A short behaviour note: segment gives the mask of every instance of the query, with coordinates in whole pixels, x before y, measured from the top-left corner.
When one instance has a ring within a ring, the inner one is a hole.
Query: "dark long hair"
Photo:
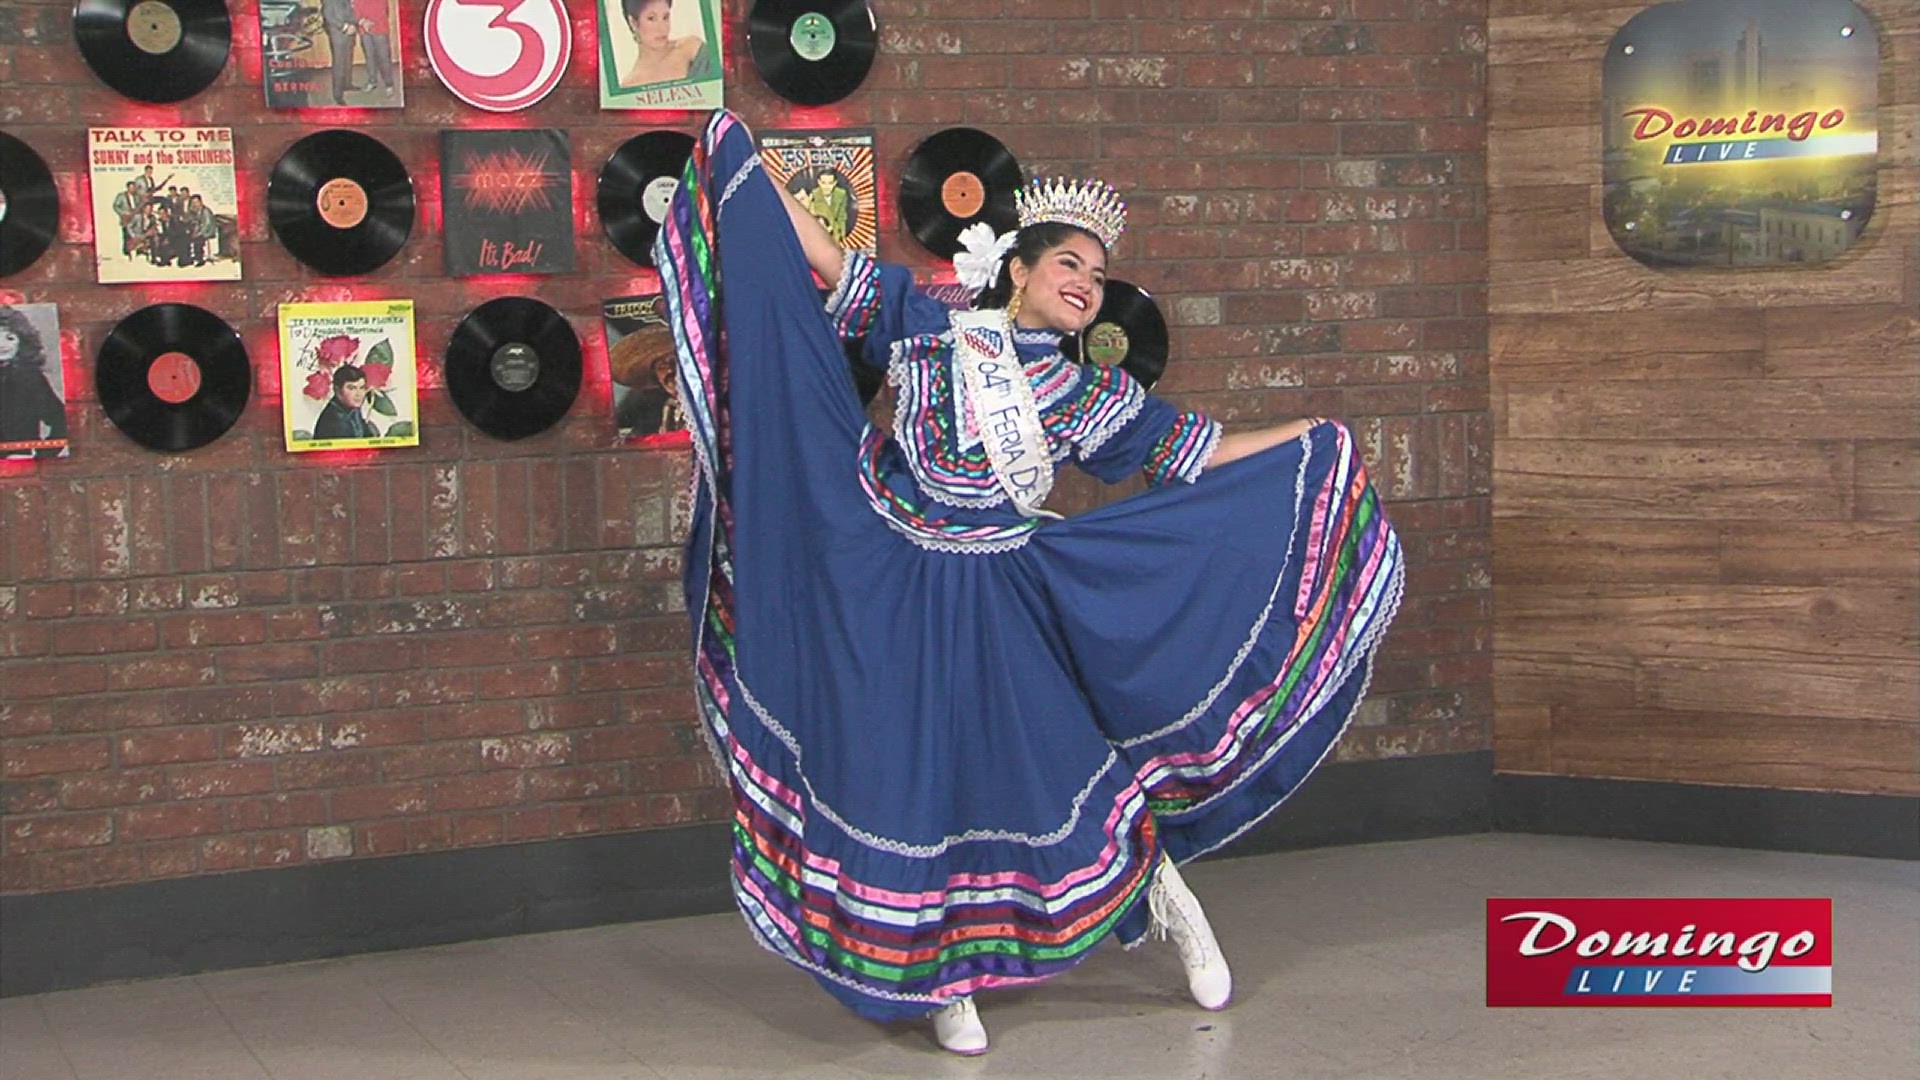
[[[46,361],[44,346],[37,330],[24,314],[9,305],[0,304],[0,326],[13,332],[19,341],[17,352],[11,363],[24,367],[43,368]]]
[[[1106,247],[1094,234],[1077,226],[1061,222],[1039,222],[1019,229],[1014,247],[1002,265],[997,280],[974,299],[972,305],[975,310],[1006,308],[1014,291],[1011,271],[1015,259],[1030,270],[1044,253],[1056,247],[1076,233],[1092,239],[1106,255]]]

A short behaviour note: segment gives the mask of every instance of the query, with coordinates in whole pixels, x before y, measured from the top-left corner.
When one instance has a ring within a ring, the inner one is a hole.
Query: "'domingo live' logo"
[[[1643,899],[1503,899],[1487,900],[1487,1005],[1492,1006],[1748,1006],[1829,1007],[1832,1003],[1832,919],[1830,899]]]

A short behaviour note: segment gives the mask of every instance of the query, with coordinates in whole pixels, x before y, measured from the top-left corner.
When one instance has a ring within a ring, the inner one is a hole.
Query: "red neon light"
[[[343,449],[335,450],[309,451],[291,455],[298,466],[319,468],[329,470],[366,467],[379,462],[382,451],[378,449]]]
[[[279,347],[277,318],[267,325],[253,327],[243,335],[253,373],[254,397],[259,402],[272,407],[277,417],[282,399],[281,361]]]

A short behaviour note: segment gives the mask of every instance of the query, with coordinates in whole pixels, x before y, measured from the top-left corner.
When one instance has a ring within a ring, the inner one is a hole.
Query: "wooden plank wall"
[[[1641,9],[1594,0],[1492,0],[1489,6],[1490,372],[1494,426],[1495,751],[1497,771],[1869,793],[1920,794],[1920,199],[1920,2],[1862,0],[1882,34],[1879,199],[1862,241],[1842,261],[1814,270],[1652,271],[1616,249],[1600,217],[1600,62],[1613,33]]]

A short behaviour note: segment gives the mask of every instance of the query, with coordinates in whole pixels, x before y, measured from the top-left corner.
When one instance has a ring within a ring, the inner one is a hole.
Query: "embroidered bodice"
[[[866,336],[866,362],[884,370],[896,393],[893,445],[921,493],[946,507],[980,509],[1007,507],[1007,497],[995,479],[987,451],[965,400],[965,382],[954,372],[951,309],[914,288],[906,268],[882,264],[853,252],[827,307],[843,340]],[[1196,412],[1183,412],[1147,393],[1122,368],[1080,364],[1061,354],[1061,336],[1053,331],[1017,329],[1013,343],[1038,405],[1050,456],[1056,464],[1067,459],[1106,482],[1117,482],[1139,469],[1153,484],[1195,480],[1220,439],[1220,425]]]

